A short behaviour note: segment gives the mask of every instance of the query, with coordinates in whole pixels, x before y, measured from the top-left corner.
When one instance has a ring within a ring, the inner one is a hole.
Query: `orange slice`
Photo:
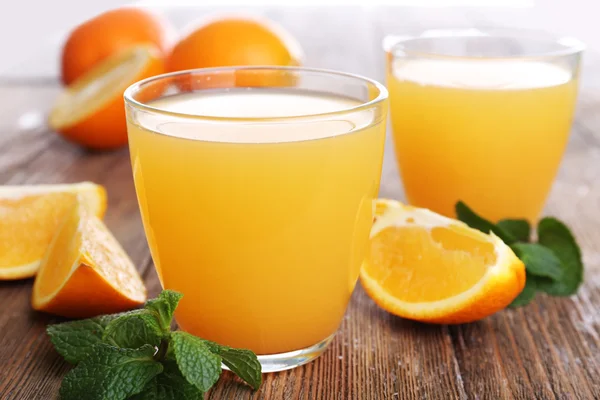
[[[106,193],[104,187],[88,182],[74,184],[46,185],[0,186],[0,280],[22,279],[34,276],[38,269],[40,262],[50,243],[53,236],[66,212],[72,205],[73,193],[77,193],[81,196],[82,204],[91,213],[99,217],[103,216],[106,208]]]
[[[479,320],[508,306],[523,289],[525,282],[525,267],[509,247],[493,234],[488,235],[470,228],[463,223],[434,213],[428,210],[407,206],[392,200],[376,200],[376,219],[372,228],[369,253],[361,269],[361,282],[365,290],[378,305],[389,312],[404,318],[433,323],[463,323]]]
[[[90,214],[77,196],[72,196],[71,201],[72,206],[62,222],[42,262],[33,286],[32,305],[34,309],[72,318],[80,318],[123,311],[138,306],[146,300],[146,289],[135,267],[122,248],[100,219]]]
[[[111,149],[126,145],[127,139],[125,109],[123,94],[127,87],[140,80],[164,72],[164,65],[160,53],[154,45],[137,45],[122,51],[100,63],[88,72],[73,82],[59,97],[49,116],[49,124],[52,129],[58,132],[67,139],[89,148],[98,149]]]

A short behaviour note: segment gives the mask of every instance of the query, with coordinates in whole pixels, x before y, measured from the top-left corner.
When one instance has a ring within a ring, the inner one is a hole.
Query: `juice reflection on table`
[[[407,198],[410,203],[450,216],[454,216],[454,204],[460,199],[489,219],[524,218],[534,221],[538,218],[555,176],[568,139],[577,91],[577,81],[567,69],[537,61],[475,60],[464,61],[436,59],[410,60],[397,59],[390,63],[387,82],[390,91],[391,115],[396,152]]]
[[[151,105],[165,110],[215,116],[252,117],[255,121],[244,126],[203,123],[159,125],[159,133],[144,129],[130,121],[128,128],[135,182],[146,232],[155,264],[163,286],[185,293],[175,317],[182,328],[201,337],[235,347],[248,348],[259,354],[282,353],[311,346],[330,336],[337,330],[356,282],[368,239],[373,216],[372,202],[378,193],[385,129],[383,121],[355,131],[357,120],[351,121],[342,116],[309,124],[269,124],[267,118],[262,125],[259,118],[332,112],[361,104],[349,98],[273,89],[233,90],[177,95],[154,101]]]

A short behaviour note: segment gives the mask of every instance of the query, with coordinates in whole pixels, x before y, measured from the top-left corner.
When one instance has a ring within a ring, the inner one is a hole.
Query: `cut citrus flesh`
[[[72,206],[66,214],[42,262],[33,286],[32,305],[34,309],[72,318],[81,318],[127,310],[142,304],[146,299],[146,289],[135,267],[125,252],[101,220],[88,212],[76,195],[71,198]]]
[[[151,45],[136,45],[128,48],[101,62],[66,88],[58,98],[49,116],[49,124],[51,128],[70,140],[86,147],[97,149],[109,149],[118,147],[127,143],[126,121],[123,94],[126,88],[138,81],[164,72],[164,65],[160,53],[156,47]]]
[[[82,205],[91,213],[99,217],[103,216],[106,208],[106,193],[104,187],[88,182],[72,184],[46,185],[0,186],[0,279],[4,280],[28,278],[34,276],[38,269],[41,260],[49,245],[65,214],[73,205],[72,201],[74,194],[80,194]]]
[[[525,282],[525,267],[510,248],[492,233],[488,235],[473,229],[461,222],[438,215],[428,210],[407,206],[395,201],[379,199],[375,204],[376,216],[371,233],[370,249],[361,269],[361,283],[368,294],[380,307],[398,316],[425,322],[440,323],[462,323],[478,320],[507,307],[523,289]]]
[[[148,43],[155,45],[164,56],[169,51],[174,34],[174,29],[166,18],[145,8],[139,7],[121,7],[104,12],[90,19],[77,26],[69,33],[62,50],[61,65],[62,79],[65,86],[70,84],[107,58],[130,46]]]

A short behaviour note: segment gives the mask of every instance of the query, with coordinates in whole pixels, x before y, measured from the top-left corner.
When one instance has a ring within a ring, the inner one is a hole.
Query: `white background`
[[[212,4],[219,5],[238,5],[243,9],[261,5],[300,4],[304,7],[331,5],[361,7],[366,12],[381,5],[392,5],[419,10],[419,15],[449,12],[459,8],[464,8],[485,14],[487,20],[499,25],[547,30],[555,34],[575,36],[587,43],[591,49],[600,48],[600,12],[600,5],[596,5],[596,0],[347,0],[343,1],[327,0],[223,0],[145,0],[134,2],[123,0],[2,0],[0,7],[0,78],[25,78],[34,77],[51,79],[57,75],[57,57],[63,38],[74,25],[98,13],[116,6],[134,3],[154,6],[169,15],[186,13],[194,15],[193,8],[201,5],[204,9]]]

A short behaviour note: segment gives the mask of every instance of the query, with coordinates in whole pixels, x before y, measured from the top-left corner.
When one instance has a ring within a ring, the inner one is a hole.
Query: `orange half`
[[[428,210],[407,206],[392,200],[377,200],[376,205],[376,219],[372,228],[369,253],[361,268],[361,282],[365,290],[376,303],[387,311],[404,318],[433,323],[463,323],[479,320],[508,306],[523,289],[525,282],[525,267],[510,248],[492,233],[488,235],[468,227],[462,222],[444,217]]]
[[[0,186],[0,280],[7,280],[28,278],[34,276],[38,269],[40,262],[60,224],[61,220],[72,205],[73,194],[80,194],[82,205],[92,214],[102,218],[106,208],[106,193],[104,187],[88,182],[72,184],[44,185]]]
[[[101,220],[89,213],[76,195],[71,197],[72,206],[62,222],[42,262],[33,286],[32,305],[34,309],[72,318],[83,318],[103,314],[115,313],[133,308],[142,304],[146,299],[146,289],[135,267],[125,252]]]
[[[67,139],[88,148],[97,149],[112,149],[125,145],[127,141],[126,119],[123,95],[126,88],[138,81],[164,72],[164,65],[160,53],[156,47],[151,45],[138,45],[126,49],[107,59],[79,78],[64,90],[57,100],[49,116],[49,124],[52,129],[58,132]]]

